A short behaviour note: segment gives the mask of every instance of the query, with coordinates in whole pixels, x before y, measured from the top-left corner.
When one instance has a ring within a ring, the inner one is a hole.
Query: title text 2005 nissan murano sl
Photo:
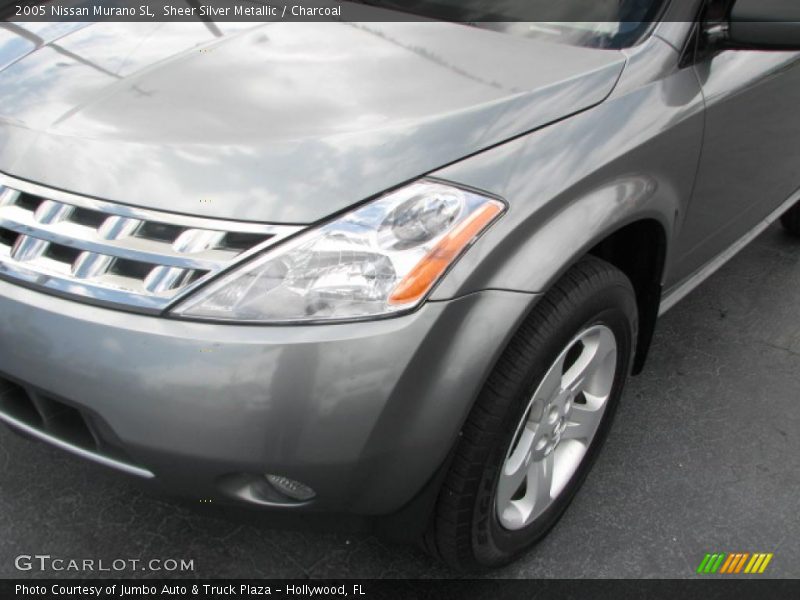
[[[629,373],[641,371],[658,314],[668,309],[763,229],[780,218],[793,235],[800,231],[800,35],[798,2],[761,0],[592,3],[607,12],[594,22],[516,22],[465,24],[444,21],[287,23],[0,24],[0,419],[18,431],[99,463],[160,484],[175,494],[276,510],[360,515],[415,537],[450,564],[469,569],[504,564],[543,535],[563,513],[597,456]]]

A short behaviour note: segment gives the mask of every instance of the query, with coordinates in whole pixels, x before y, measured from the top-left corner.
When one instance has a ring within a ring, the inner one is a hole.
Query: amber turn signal
[[[459,256],[497,216],[503,212],[504,205],[499,202],[492,200],[476,211],[455,229],[441,239],[436,245],[398,284],[393,291],[387,302],[391,305],[401,305],[415,302],[427,293],[446,270]]]

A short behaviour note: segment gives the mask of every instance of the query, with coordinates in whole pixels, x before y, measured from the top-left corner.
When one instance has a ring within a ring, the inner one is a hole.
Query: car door
[[[725,50],[713,53],[697,62],[694,67],[701,85],[706,105],[704,142],[694,192],[678,238],[678,255],[667,287],[688,277],[748,233],[800,188],[800,52]]]

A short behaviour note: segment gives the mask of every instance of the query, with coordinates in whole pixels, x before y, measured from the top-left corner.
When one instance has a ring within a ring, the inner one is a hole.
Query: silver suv
[[[283,510],[374,515],[388,534],[422,537],[430,550],[459,568],[504,564],[545,534],[568,506],[601,447],[629,373],[642,371],[657,318],[781,215],[789,233],[800,234],[800,4],[791,0],[593,2],[596,21],[520,22],[511,1],[498,6],[503,18],[478,24],[420,21],[375,7],[373,21],[309,23],[1,23],[0,45],[0,419],[19,432],[187,497]],[[469,21],[480,1],[458,0]],[[565,8],[585,6],[585,0],[562,0]]]

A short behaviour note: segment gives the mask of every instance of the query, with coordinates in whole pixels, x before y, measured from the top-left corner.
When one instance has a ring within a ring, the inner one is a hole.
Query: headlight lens
[[[347,320],[391,314],[411,309],[419,304],[447,269],[490,223],[505,210],[505,205],[498,200],[434,181],[421,181],[386,195],[269,251],[205,288],[176,308],[172,313],[186,317],[258,322],[283,322]]]

